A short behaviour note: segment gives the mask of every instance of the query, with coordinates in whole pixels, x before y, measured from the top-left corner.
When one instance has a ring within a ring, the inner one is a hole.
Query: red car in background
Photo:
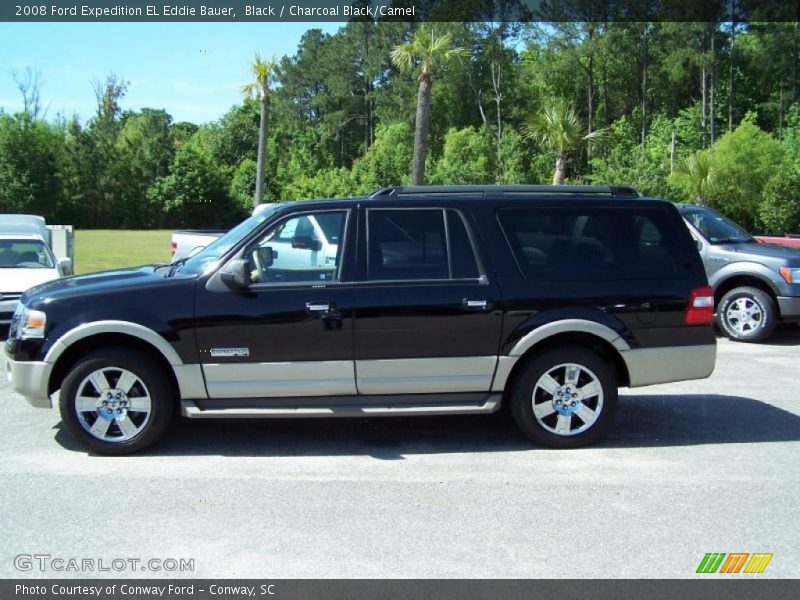
[[[753,237],[760,243],[764,243],[784,245],[794,247],[800,247],[800,234],[785,234],[783,235],[757,235]]]

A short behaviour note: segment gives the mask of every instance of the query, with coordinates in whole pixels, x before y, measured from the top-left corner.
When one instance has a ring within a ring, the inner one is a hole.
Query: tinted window
[[[674,253],[679,246],[669,220],[663,212],[657,210],[558,208],[517,208],[500,210],[499,217],[503,229],[520,266],[528,277],[541,280],[596,280],[669,277],[678,274],[678,259]]]
[[[369,209],[367,213],[368,235],[368,279],[376,280],[445,279],[449,277],[449,268],[447,255],[444,216],[444,210],[393,210]]]
[[[464,278],[479,278],[479,271],[473,248],[466,229],[463,219],[459,213],[453,210],[448,210],[448,232],[449,236],[453,278],[459,279]]]

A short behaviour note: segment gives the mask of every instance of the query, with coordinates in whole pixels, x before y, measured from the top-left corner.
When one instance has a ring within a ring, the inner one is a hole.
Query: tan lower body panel
[[[359,394],[393,394],[479,392],[489,391],[497,362],[497,356],[486,356],[482,357],[460,357],[370,360],[356,360],[357,389]]]
[[[353,361],[309,361],[301,362],[203,364],[209,398],[245,398],[268,397],[317,396],[356,394]]]

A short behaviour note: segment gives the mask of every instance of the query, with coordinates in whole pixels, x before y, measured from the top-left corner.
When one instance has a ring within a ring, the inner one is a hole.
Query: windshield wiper
[[[180,271],[180,270],[190,257],[185,257],[175,261],[169,265],[170,269],[166,277],[171,277]]]

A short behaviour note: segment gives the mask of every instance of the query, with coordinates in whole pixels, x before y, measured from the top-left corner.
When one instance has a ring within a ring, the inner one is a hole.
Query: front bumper
[[[48,393],[48,383],[53,365],[45,362],[31,361],[15,361],[5,354],[7,379],[12,389],[23,396],[32,406],[40,408],[52,408],[53,404]]]
[[[791,321],[800,320],[800,296],[778,296],[777,299],[781,316],[784,320]]]

